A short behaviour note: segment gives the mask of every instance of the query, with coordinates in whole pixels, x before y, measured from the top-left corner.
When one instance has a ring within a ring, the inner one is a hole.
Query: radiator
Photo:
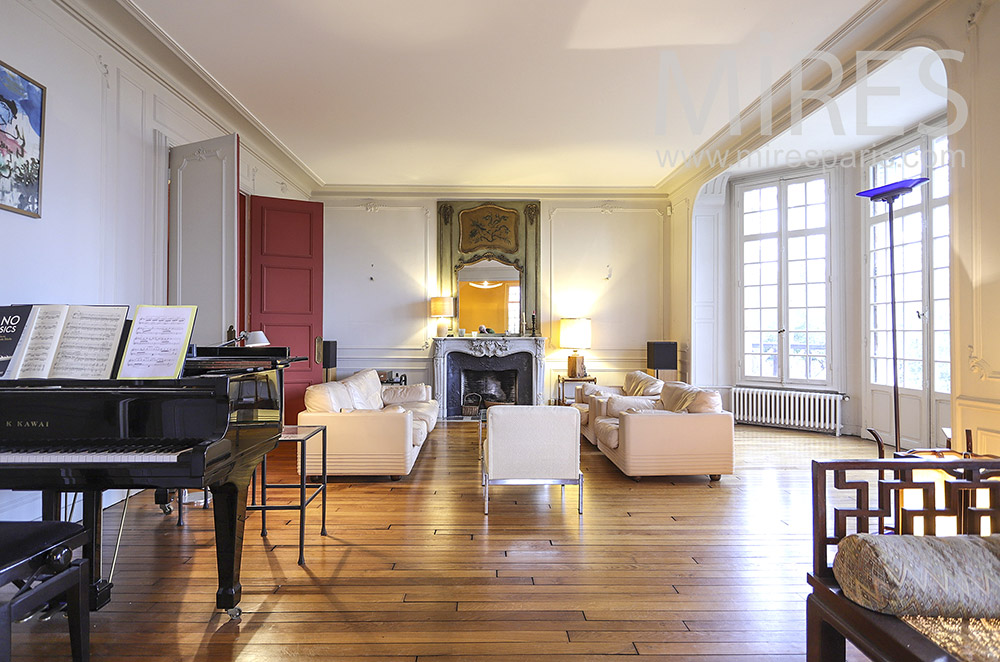
[[[843,393],[744,387],[734,387],[733,392],[734,417],[737,422],[768,426],[831,432],[840,437],[842,428],[842,402],[847,398]]]

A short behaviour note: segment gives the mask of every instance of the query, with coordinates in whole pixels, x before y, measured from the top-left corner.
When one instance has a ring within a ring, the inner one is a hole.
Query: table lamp
[[[571,378],[587,376],[583,356],[579,354],[578,349],[589,349],[591,345],[591,318],[561,318],[560,323],[560,347],[564,349],[574,349],[573,353],[568,358],[567,376]]]
[[[439,296],[430,298],[430,317],[439,319],[437,329],[437,337],[446,337],[450,326],[450,319],[455,315],[454,297]]]

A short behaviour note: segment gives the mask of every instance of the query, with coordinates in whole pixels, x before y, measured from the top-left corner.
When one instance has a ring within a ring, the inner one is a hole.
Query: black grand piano
[[[80,492],[83,496],[83,523],[91,533],[91,541],[83,550],[90,563],[90,608],[95,611],[110,601],[112,584],[102,576],[102,492],[109,489],[144,488],[209,488],[213,497],[219,586],[215,604],[234,618],[239,616],[241,557],[248,488],[253,472],[264,455],[276,447],[282,426],[282,371],[292,360],[286,347],[198,347],[185,361],[183,378],[167,380],[0,380],[0,489],[43,490],[43,519],[60,520],[61,493]]]

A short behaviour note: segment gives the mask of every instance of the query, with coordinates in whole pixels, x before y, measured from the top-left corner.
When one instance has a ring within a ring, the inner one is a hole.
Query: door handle
[[[319,365],[322,365],[323,359],[323,341],[322,336],[317,336],[314,341],[314,362]]]

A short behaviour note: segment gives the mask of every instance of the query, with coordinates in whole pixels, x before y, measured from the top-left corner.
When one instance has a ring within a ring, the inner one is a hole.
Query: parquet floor
[[[216,575],[211,512],[191,507],[185,528],[160,513],[148,491],[133,498],[116,573],[112,603],[92,616],[92,659],[99,662],[330,660],[391,661],[456,660],[590,662],[637,655],[650,660],[801,661],[805,656],[805,576],[810,564],[810,505],[808,463],[811,458],[875,457],[872,442],[752,427],[737,428],[737,473],[711,484],[705,476],[628,480],[588,442],[582,441],[585,500],[583,517],[576,513],[576,488],[506,486],[491,489],[490,516],[483,516],[475,423],[441,422],[430,437],[411,475],[396,483],[384,478],[333,478],[329,494],[328,538],[319,537],[319,501],[308,510],[306,567],[297,566],[297,513],[268,513],[269,537],[259,537],[259,512],[249,515],[244,546],[242,620],[234,621],[213,609]],[[14,626],[15,660],[70,660],[66,623],[58,617],[48,622],[31,621]],[[294,445],[283,445],[269,461],[269,477],[295,482]],[[106,511],[107,540],[114,540],[121,506]],[[271,500],[298,498],[296,491],[282,491]]]

